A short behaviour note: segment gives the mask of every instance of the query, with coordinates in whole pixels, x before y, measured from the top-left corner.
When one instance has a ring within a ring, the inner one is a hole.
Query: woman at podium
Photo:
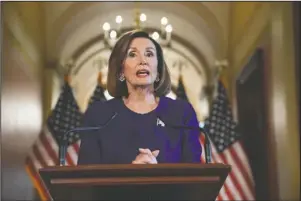
[[[166,97],[171,88],[171,81],[169,72],[164,60],[162,50],[159,44],[148,35],[148,33],[141,31],[132,31],[126,33],[118,40],[113,49],[109,59],[107,86],[108,91],[114,98],[105,102],[95,101],[87,110],[84,117],[83,127],[100,126],[99,130],[91,132],[87,132],[82,135],[78,161],[78,165],[89,164],[146,164],[169,163],[199,163],[202,152],[201,145],[199,139],[200,132],[197,129],[191,130],[183,128],[183,126],[189,126],[198,127],[198,123],[196,114],[191,104],[183,100],[174,100]]]

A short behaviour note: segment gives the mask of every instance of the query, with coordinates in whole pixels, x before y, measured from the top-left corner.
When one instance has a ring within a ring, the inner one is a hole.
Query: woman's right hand
[[[139,148],[140,153],[137,155],[134,161],[132,161],[132,164],[156,164],[158,163],[156,158],[159,154],[159,150],[156,150],[151,152],[150,149],[145,149]]]

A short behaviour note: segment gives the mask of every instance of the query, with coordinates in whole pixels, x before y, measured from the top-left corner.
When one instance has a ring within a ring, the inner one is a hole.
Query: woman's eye
[[[155,55],[151,52],[147,52],[146,55],[147,57],[151,57]]]
[[[133,52],[129,52],[128,55],[130,57],[135,57],[136,54]]]

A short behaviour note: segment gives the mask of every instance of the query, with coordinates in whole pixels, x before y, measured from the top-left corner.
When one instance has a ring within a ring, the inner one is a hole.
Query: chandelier
[[[170,46],[171,42],[171,36],[173,29],[171,24],[169,23],[168,18],[163,16],[161,19],[160,24],[157,29],[152,28],[147,26],[147,17],[145,13],[141,13],[137,10],[135,14],[134,21],[132,29],[137,29],[145,31],[149,33],[150,37],[151,37],[155,40],[162,46]],[[117,15],[115,18],[115,22],[112,26],[107,22],[106,22],[102,25],[102,29],[104,33],[104,42],[105,46],[111,49],[115,44],[118,39],[124,32],[128,31],[129,30],[122,27],[123,19],[121,15]],[[160,30],[161,31],[157,31],[155,30]]]

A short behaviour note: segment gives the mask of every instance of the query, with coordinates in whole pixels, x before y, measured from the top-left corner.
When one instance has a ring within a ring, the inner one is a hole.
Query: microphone
[[[206,163],[211,163],[212,159],[211,154],[212,156],[211,149],[210,140],[209,136],[207,132],[204,128],[200,127],[189,126],[185,125],[178,125],[166,124],[166,122],[163,122],[161,118],[158,115],[157,117],[157,126],[165,127],[165,126],[177,129],[184,129],[193,130],[197,130],[201,132],[205,135],[205,157]]]
[[[116,111],[109,119],[105,124],[99,126],[89,127],[80,127],[74,128],[70,130],[69,130],[63,134],[63,139],[67,139],[67,135],[72,132],[76,132],[91,131],[96,131],[104,128],[108,126],[111,121],[116,117],[118,113]],[[62,140],[59,145],[59,164],[60,166],[64,166],[65,165],[67,146],[67,140]]]

